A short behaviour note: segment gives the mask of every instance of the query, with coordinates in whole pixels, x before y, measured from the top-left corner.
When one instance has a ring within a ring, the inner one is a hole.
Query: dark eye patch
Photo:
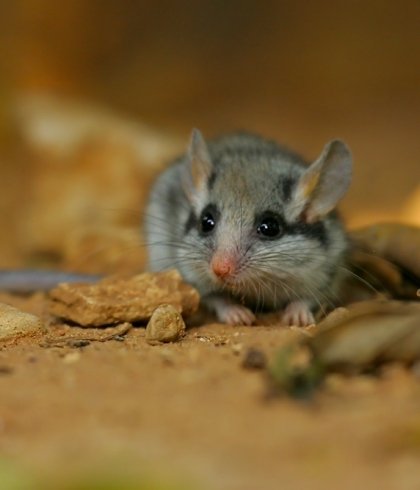
[[[280,188],[282,192],[282,196],[284,201],[286,202],[290,201],[294,187],[295,187],[296,183],[295,179],[291,177],[282,177],[280,180]]]
[[[329,240],[326,228],[324,222],[320,221],[313,223],[298,222],[290,224],[286,222],[281,214],[270,211],[265,211],[257,216],[255,220],[255,228],[258,234],[261,238],[270,240],[279,239],[286,235],[302,235],[309,238],[317,240],[323,246],[327,248],[329,244]]]
[[[323,247],[327,248],[329,244],[329,240],[325,224],[321,221],[313,223],[309,223],[299,222],[289,226],[289,234],[300,234],[305,236],[309,238],[318,240]]]
[[[192,212],[192,209],[185,224],[185,226],[184,230],[185,234],[188,234],[191,230],[197,226],[197,218],[193,210]]]

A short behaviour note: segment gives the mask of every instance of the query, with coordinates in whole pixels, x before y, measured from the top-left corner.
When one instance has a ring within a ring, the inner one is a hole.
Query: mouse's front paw
[[[216,308],[216,313],[218,318],[221,322],[226,323],[230,325],[252,325],[255,320],[255,316],[252,311],[248,308],[244,306],[237,304],[230,304],[227,303],[223,304],[219,304]]]
[[[213,295],[204,298],[203,302],[207,307],[209,309],[215,313],[219,321],[231,325],[251,325],[255,322],[256,318],[253,312],[247,307],[237,303],[232,299],[217,295]]]
[[[283,313],[281,323],[287,326],[306,326],[315,323],[314,317],[308,305],[303,301],[293,301],[287,305]]]

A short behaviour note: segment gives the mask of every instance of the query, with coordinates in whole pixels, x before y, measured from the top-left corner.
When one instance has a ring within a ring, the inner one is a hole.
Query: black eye
[[[208,204],[203,210],[198,221],[198,231],[203,235],[209,235],[214,229],[217,223],[219,216],[219,212],[217,208],[214,204]]]
[[[203,213],[201,218],[200,225],[201,232],[206,234],[210,232],[214,229],[216,223],[212,213],[208,212],[204,212],[206,213]]]
[[[257,227],[257,233],[262,236],[268,238],[275,238],[282,234],[282,225],[279,219],[275,216],[270,215],[262,218],[259,223]]]
[[[198,228],[199,232],[205,235],[211,233],[216,225],[217,219],[219,215],[217,208],[212,204],[210,204],[204,208],[202,213],[198,222]]]

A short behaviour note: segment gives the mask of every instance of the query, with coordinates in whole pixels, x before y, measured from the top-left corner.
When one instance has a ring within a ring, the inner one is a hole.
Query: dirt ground
[[[233,1],[124,2],[32,0],[0,3],[0,269],[43,268],[108,275],[140,273],[145,267],[145,247],[139,231],[152,180],[169,161],[185,150],[192,126],[200,128],[206,138],[239,129],[250,130],[288,146],[313,162],[326,142],[337,137],[349,144],[354,158],[353,184],[339,208],[348,229],[389,221],[420,226],[419,108],[420,50],[418,22],[420,2],[415,0],[359,2]],[[291,339],[304,337],[307,331],[277,326],[228,327],[204,318],[177,343],[148,345],[143,326],[133,328],[120,338],[100,342],[110,329],[70,327],[50,321],[43,292],[27,297],[0,293],[0,301],[39,316],[46,327],[45,333],[0,342],[0,490],[356,490],[420,490],[420,365],[386,364],[376,376],[330,374],[311,400],[301,401],[285,396],[269,397],[267,374],[261,369],[248,369],[243,366],[249,348],[261,349],[270,363],[278,349]],[[398,287],[401,276],[380,260],[381,279]],[[405,256],[415,261],[415,242],[405,238]],[[89,342],[57,342],[68,338],[89,338]]]
[[[145,341],[144,327],[133,328],[122,339],[103,342],[92,340],[83,347],[48,345],[45,340],[71,337],[98,338],[104,331],[53,324],[45,333],[4,343],[0,348],[0,452],[13,485],[3,488],[146,488],[237,489],[276,488],[299,489],[352,488],[417,489],[420,485],[420,384],[415,369],[410,371],[398,365],[387,365],[380,377],[329,375],[323,388],[311,402],[300,402],[286,397],[270,398],[266,377],[261,370],[246,369],[242,364],[248,348],[259,348],[271,359],[276,350],[292,337],[304,335],[304,331],[276,326],[233,327],[217,324],[189,328],[184,339],[176,343],[152,346]],[[44,315],[45,297],[39,294],[31,298],[3,298],[25,310]]]
[[[177,343],[150,346],[145,340],[144,327],[132,328],[121,340],[91,341],[82,347],[46,344],[46,340],[67,337],[103,337],[103,329],[84,329],[49,323],[44,295],[39,293],[29,298],[0,294],[0,300],[41,317],[48,326],[45,333],[0,343],[0,488],[5,490],[60,489],[234,490],[275,489],[350,489],[359,488],[410,490],[420,489],[420,387],[418,366],[409,370],[398,364],[387,365],[378,377],[329,374],[323,387],[309,403],[285,397],[269,398],[265,372],[242,367],[248,348],[259,348],[271,360],[278,348],[306,331],[276,326],[230,327],[205,321],[188,329],[185,337]],[[9,212],[0,214],[1,229],[9,231],[0,243],[0,267],[45,267],[85,272],[106,273],[142,271],[144,264],[144,247],[139,246],[139,203],[144,203],[151,177],[157,173],[157,163],[174,152],[172,140],[153,136],[143,128],[95,114],[93,130],[79,126],[86,113],[58,108],[61,119],[54,119],[49,106],[38,108],[22,142],[14,145],[3,169],[5,182],[0,198]],[[71,134],[74,142],[42,140],[42,128],[50,116],[63,135]],[[370,213],[356,207],[352,215],[355,224]],[[419,200],[413,193],[410,215],[418,218]],[[24,121],[31,121],[30,110]]]

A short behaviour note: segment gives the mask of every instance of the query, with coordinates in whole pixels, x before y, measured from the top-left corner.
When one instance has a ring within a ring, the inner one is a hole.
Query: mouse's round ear
[[[195,194],[205,189],[208,181],[212,173],[213,167],[207,145],[201,133],[198,129],[193,129],[191,134],[190,141],[187,152],[183,180],[183,187],[187,197],[191,199]]]
[[[345,143],[340,140],[331,140],[324,148],[318,159],[308,167],[299,180],[295,190],[293,208],[295,217],[300,216],[307,222],[314,222],[329,213],[337,204],[344,195],[348,189],[351,181],[352,171],[352,158],[350,150]]]

